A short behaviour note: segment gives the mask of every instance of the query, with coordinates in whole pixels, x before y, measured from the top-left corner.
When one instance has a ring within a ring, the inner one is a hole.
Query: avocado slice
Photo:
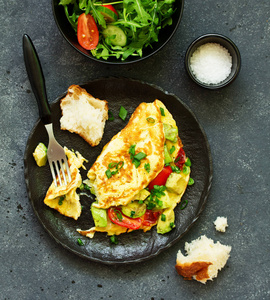
[[[184,174],[183,172],[179,173],[174,173],[174,172],[170,174],[167,180],[165,185],[168,191],[179,195],[183,193],[183,191],[185,191],[189,178],[189,174]]]
[[[93,202],[91,206],[91,211],[94,222],[96,227],[106,227],[107,225],[107,211],[104,209],[98,208],[93,205],[93,204],[97,202]]]
[[[163,123],[165,138],[175,143],[176,141],[177,143],[178,129],[169,124]]]
[[[164,234],[172,230],[175,226],[174,224],[175,218],[174,210],[171,208],[167,208],[169,209],[165,209],[161,215],[159,217],[157,224],[157,233]]]
[[[39,167],[44,166],[46,165],[47,159],[47,148],[43,143],[39,143],[35,149],[33,156],[36,162]]]
[[[121,207],[122,213],[127,216],[132,218],[136,218],[140,217],[145,214],[146,210],[146,206],[147,207],[145,203],[140,204],[138,201],[134,201],[126,205]]]
[[[167,164],[173,161],[170,155],[166,144],[164,146],[164,163]]]

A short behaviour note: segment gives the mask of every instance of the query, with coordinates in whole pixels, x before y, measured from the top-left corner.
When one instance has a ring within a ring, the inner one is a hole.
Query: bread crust
[[[94,97],[90,94],[84,89],[77,85],[71,85],[68,89],[66,96],[60,100],[60,107],[62,111],[62,116],[60,120],[61,130],[67,130],[73,133],[79,134],[82,138],[92,146],[97,146],[100,142],[102,138],[104,131],[105,123],[108,118],[108,102]],[[79,106],[83,106],[87,108],[86,110],[83,110],[84,116],[80,115],[76,115],[79,109]],[[83,119],[88,113],[91,117],[88,118],[89,122],[80,123],[80,119]],[[95,130],[89,127],[91,122],[95,121],[97,125]],[[93,118],[96,114],[96,120],[93,120]]]

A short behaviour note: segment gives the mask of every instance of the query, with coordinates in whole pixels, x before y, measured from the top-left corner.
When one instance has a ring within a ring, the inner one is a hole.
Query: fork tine
[[[55,173],[53,165],[51,161],[49,161],[49,164],[51,172],[54,182],[55,186],[57,186],[57,182]]]
[[[64,184],[67,185],[67,183],[65,171],[64,166],[62,161],[59,162],[59,163],[61,167],[62,174],[63,176]]]
[[[62,185],[62,180],[60,174],[58,163],[58,161],[54,161],[54,163],[57,174],[60,186]]]
[[[71,176],[70,170],[66,156],[64,159],[64,162],[66,169],[68,177],[68,182],[71,182],[72,179]]]

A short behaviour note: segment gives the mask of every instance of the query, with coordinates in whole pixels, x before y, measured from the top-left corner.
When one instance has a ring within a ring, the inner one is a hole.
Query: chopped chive
[[[79,239],[78,237],[77,242],[79,246],[84,246],[84,244],[80,238]]]
[[[150,164],[149,163],[145,163],[144,166],[144,168],[149,174],[150,170]]]
[[[84,189],[86,190],[90,190],[90,187],[86,184],[84,184]]]
[[[164,108],[160,107],[161,115],[161,116],[165,116],[165,113]]]
[[[189,167],[185,165],[184,165],[183,169],[183,173],[186,175],[190,173],[190,167]]]
[[[166,221],[166,216],[167,215],[163,214],[161,216],[161,221],[165,221],[164,222]]]
[[[135,215],[135,211],[131,211],[130,216],[131,217],[133,217]]]
[[[108,168],[105,172],[106,175],[108,179],[112,177],[112,174],[110,170]]]
[[[185,209],[187,207],[188,201],[189,200],[185,200],[181,203],[180,208],[181,210]]]
[[[145,153],[141,152],[137,153],[135,156],[134,154],[134,159],[141,160],[147,156]]]
[[[174,222],[171,222],[170,225],[171,228],[174,228],[175,226]]]
[[[108,119],[109,121],[113,121],[114,119],[113,113],[109,110],[108,111],[108,117],[109,115]]]
[[[190,167],[191,165],[191,161],[188,157],[185,163],[186,166]]]
[[[110,162],[108,166],[109,168],[110,169],[111,169],[117,166],[117,163],[115,162],[111,163]]]
[[[119,116],[124,122],[127,116],[127,110],[122,106],[121,105],[119,113]]]
[[[194,179],[193,178],[189,178],[188,185],[193,185],[194,183]]]
[[[136,168],[138,168],[140,165],[141,164],[140,160],[134,159],[132,160],[134,161],[132,161]]]
[[[135,149],[136,145],[131,145],[129,149],[129,155],[130,153],[133,157],[135,154]]]
[[[139,204],[143,204],[145,202],[143,200],[139,200],[138,202]]]
[[[82,192],[85,188],[83,183],[82,183],[79,188]]]
[[[155,119],[151,117],[148,117],[146,120],[150,123],[155,123]]]
[[[118,244],[118,240],[116,236],[114,235],[110,237],[111,244],[112,243],[117,245]]]
[[[172,146],[169,151],[171,155],[175,150],[175,146]]]
[[[173,172],[175,172],[179,174],[181,171],[179,167],[175,166],[171,166]]]
[[[115,211],[116,215],[118,220],[121,221],[122,221],[123,217],[120,211],[116,210]]]
[[[65,198],[65,194],[64,196],[62,196],[59,198],[58,205],[62,206],[60,205],[62,205]]]
[[[163,205],[163,201],[159,200],[158,199],[158,203],[157,203],[159,207],[162,207]]]

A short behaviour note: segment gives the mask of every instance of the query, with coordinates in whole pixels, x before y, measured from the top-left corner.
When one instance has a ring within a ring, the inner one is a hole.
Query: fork
[[[24,59],[25,65],[30,83],[36,99],[38,105],[40,118],[44,125],[47,131],[49,138],[49,142],[48,146],[47,155],[48,160],[52,176],[56,187],[66,185],[71,181],[71,175],[70,170],[65,153],[63,148],[56,140],[54,136],[52,120],[50,107],[48,103],[44,77],[39,59],[35,48],[30,38],[27,34],[23,34],[23,49]]]

